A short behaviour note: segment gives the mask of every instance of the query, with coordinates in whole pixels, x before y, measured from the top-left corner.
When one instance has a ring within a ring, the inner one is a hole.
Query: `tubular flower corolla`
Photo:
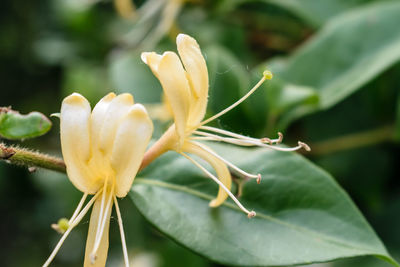
[[[129,266],[122,221],[117,199],[127,195],[142,161],[145,150],[150,140],[153,130],[153,125],[144,107],[140,104],[134,104],[133,97],[129,94],[122,94],[117,96],[113,93],[108,94],[97,103],[92,112],[88,101],[81,94],[74,93],[63,100],[60,116],[60,130],[62,151],[69,179],[75,187],[84,193],[84,194],[73,215],[68,221],[66,230],[50,256],[43,266],[48,266],[53,259],[71,230],[80,222],[92,205],[93,206],[90,221],[85,254],[84,266],[98,267],[105,266],[108,249],[108,232],[111,212],[114,204],[118,219],[124,256],[125,266]],[[88,195],[93,195],[89,202],[84,206],[85,201]]]

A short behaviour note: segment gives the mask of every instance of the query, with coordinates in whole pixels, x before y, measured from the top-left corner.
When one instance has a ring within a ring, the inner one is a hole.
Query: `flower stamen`
[[[259,139],[246,136],[228,131],[213,127],[207,126],[202,126],[198,128],[200,129],[217,133],[232,137],[243,140],[250,140],[255,142],[259,142],[259,141],[263,143],[267,143],[271,145],[275,144],[279,144],[282,143],[283,139],[283,134],[280,132],[278,132],[278,138],[276,139],[271,139],[266,137]]]
[[[69,228],[67,230],[63,235],[52,252],[47,260],[43,265],[42,267],[48,267],[58,252],[66,238],[67,238],[69,234],[73,229],[82,219],[86,214],[95,201],[102,192],[102,189],[100,189],[79,213],[74,220],[70,222]]]
[[[256,140],[246,139],[242,139],[229,137],[225,137],[210,133],[206,132],[198,131],[194,131],[193,134],[201,135],[199,136],[194,136],[190,139],[198,140],[211,141],[222,141],[224,142],[242,146],[254,146],[254,144],[249,142],[251,141],[256,142],[260,142],[259,140],[255,139]]]
[[[274,144],[278,144],[282,143],[283,139],[283,134],[280,132],[278,132],[278,138],[276,139],[272,139],[265,137],[260,139],[261,142],[270,144],[270,145]]]
[[[114,191],[115,181],[113,181],[109,195],[104,213],[102,217],[98,217],[102,219],[98,220],[101,221],[100,231],[96,233],[95,241],[93,249],[90,255],[91,263],[94,264],[96,260],[97,256],[96,255],[98,249],[100,245],[101,240],[103,236],[103,234],[107,219],[109,219],[108,215],[110,211],[109,210],[112,206],[112,197],[114,193]],[[104,191],[103,195],[108,194],[106,193],[108,192]],[[103,204],[102,207],[103,209]]]
[[[274,143],[280,139],[272,139],[266,138],[258,139],[246,136],[228,131],[221,129],[213,127],[207,126],[202,126],[198,128],[200,129],[217,133],[232,137],[239,139],[246,140],[261,141],[265,141],[265,139],[267,139],[272,143]]]
[[[263,84],[265,80],[269,80],[272,79],[272,74],[270,71],[266,70],[265,70],[263,74],[263,76],[259,81],[253,88],[237,101],[230,106],[221,111],[215,115],[201,122],[196,128],[197,128],[206,124],[214,120],[228,112],[240,104],[245,100],[252,94]]]
[[[195,145],[202,149],[211,154],[222,161],[227,165],[242,175],[247,178],[251,178],[259,180],[260,178],[261,180],[261,174],[258,174],[256,175],[248,173],[236,166],[219,155],[210,149],[203,145],[197,142],[191,142]]]
[[[307,151],[310,151],[310,147],[306,144],[302,142],[298,141],[298,146],[288,148],[271,145],[266,144],[261,141],[257,139],[252,138],[244,139],[240,139],[228,137],[224,137],[217,135],[209,133],[198,131],[194,131],[195,134],[203,136],[208,137],[207,139],[198,139],[198,137],[194,137],[193,139],[196,140],[200,140],[221,141],[237,145],[246,146],[253,146],[266,147],[274,150],[287,152],[290,151],[295,151],[303,148]]]
[[[85,193],[82,197],[76,209],[71,217],[68,222],[70,224],[75,220],[76,216],[78,216],[79,213],[88,195],[88,193]]]
[[[237,205],[241,210],[247,214],[249,218],[256,216],[256,214],[254,211],[250,211],[245,208],[240,202],[224,184],[216,177],[212,174],[205,168],[200,164],[192,158],[183,152],[179,153],[188,159],[195,165],[202,170],[205,174],[216,182],[220,187],[224,189],[224,190],[231,198]]]
[[[116,200],[115,194],[113,197],[116,211],[118,220],[118,224],[119,224],[121,240],[123,251],[125,266],[128,267],[129,267],[129,261],[127,249],[124,232],[122,218],[119,207],[117,199]]]
[[[82,197],[78,205],[70,219],[68,220],[64,218],[60,219],[57,224],[52,224],[51,227],[58,232],[62,234],[64,234],[68,229],[73,221],[74,221],[76,217],[79,213],[88,195],[88,193],[85,193]],[[62,224],[66,225],[63,227],[59,226]]]
[[[105,197],[106,194],[104,193],[102,196],[101,202],[101,206],[99,214],[99,218],[102,218],[103,216],[104,211]],[[107,192],[108,178],[108,174],[105,179],[105,181],[103,187],[103,192]],[[98,220],[98,223],[96,233],[96,241],[99,234],[101,223],[102,220]]]

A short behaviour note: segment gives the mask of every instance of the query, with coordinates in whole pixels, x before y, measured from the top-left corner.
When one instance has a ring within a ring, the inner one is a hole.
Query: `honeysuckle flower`
[[[81,94],[74,93],[63,100],[60,116],[60,130],[62,151],[69,179],[75,187],[84,193],[82,198],[72,216],[66,224],[67,228],[50,256],[43,266],[48,266],[53,259],[71,230],[80,222],[92,205],[93,206],[90,221],[85,253],[84,266],[98,267],[105,266],[108,249],[108,232],[111,211],[113,204],[118,218],[124,257],[125,265],[129,266],[122,221],[117,199],[126,196],[130,189],[133,181],[142,161],[143,155],[152,135],[153,125],[144,107],[140,104],[134,104],[133,97],[129,94],[122,94],[117,96],[113,93],[108,94],[97,103],[92,112],[88,101]],[[88,203],[84,206],[85,201],[88,195],[94,195]]]
[[[202,140],[220,141],[243,146],[260,146],[285,151],[292,151],[302,148],[309,150],[308,146],[301,142],[295,148],[287,148],[273,145],[282,142],[282,134],[276,139],[263,138],[258,139],[245,136],[205,125],[229,111],[241,103],[255,91],[264,81],[272,78],[272,72],[265,71],[260,81],[244,96],[232,105],[210,118],[203,120],[206,112],[209,85],[207,67],[199,46],[195,39],[185,34],[179,34],[177,38],[177,48],[179,56],[173,52],[167,51],[161,55],[154,52],[148,52],[142,53],[142,59],[151,69],[162,85],[164,93],[173,113],[174,122],[158,141],[146,153],[142,166],[146,166],[155,158],[167,151],[172,150],[178,152],[188,159],[219,185],[218,196],[209,203],[212,208],[220,205],[230,196],[239,207],[250,217],[255,216],[255,212],[247,210],[230,191],[232,181],[228,166],[245,177],[254,178],[259,182],[261,178],[260,174],[251,174],[244,171],[220,156],[207,146],[197,141]],[[195,154],[210,164],[216,172],[216,177],[188,154]]]

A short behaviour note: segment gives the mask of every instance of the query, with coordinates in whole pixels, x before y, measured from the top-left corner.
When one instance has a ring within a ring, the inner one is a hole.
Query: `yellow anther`
[[[263,143],[267,143],[271,145],[273,144],[271,139],[266,137],[262,138],[259,140]]]
[[[252,218],[256,216],[256,212],[254,211],[250,211],[252,212],[249,212],[247,216],[249,217],[247,218]]]
[[[298,145],[305,149],[307,151],[311,151],[311,149],[306,143],[298,141]]]
[[[63,234],[66,232],[69,227],[69,223],[68,219],[64,218],[62,218],[58,220],[57,224],[52,224],[51,227],[58,232],[58,233]]]
[[[261,177],[262,179],[261,174],[256,175],[258,176],[256,182],[257,180],[257,184],[260,184],[261,182]]]
[[[263,73],[263,77],[264,75],[265,79],[270,80],[273,78],[273,75],[271,71],[267,70],[266,69]]]

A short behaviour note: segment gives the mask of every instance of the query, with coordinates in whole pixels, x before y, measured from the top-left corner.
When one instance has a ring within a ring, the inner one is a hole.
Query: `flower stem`
[[[41,153],[33,151],[27,149],[14,146],[9,146],[3,143],[0,143],[0,160],[5,160],[11,164],[22,166],[30,168],[31,167],[38,167],[52,170],[64,173],[66,172],[66,168],[65,164],[61,158],[55,157]]]
[[[175,133],[175,124],[174,124],[169,127],[169,128],[161,137],[161,138],[156,141],[146,152],[142,161],[139,171],[143,169],[151,163],[155,159],[169,150],[178,142],[177,136]]]

